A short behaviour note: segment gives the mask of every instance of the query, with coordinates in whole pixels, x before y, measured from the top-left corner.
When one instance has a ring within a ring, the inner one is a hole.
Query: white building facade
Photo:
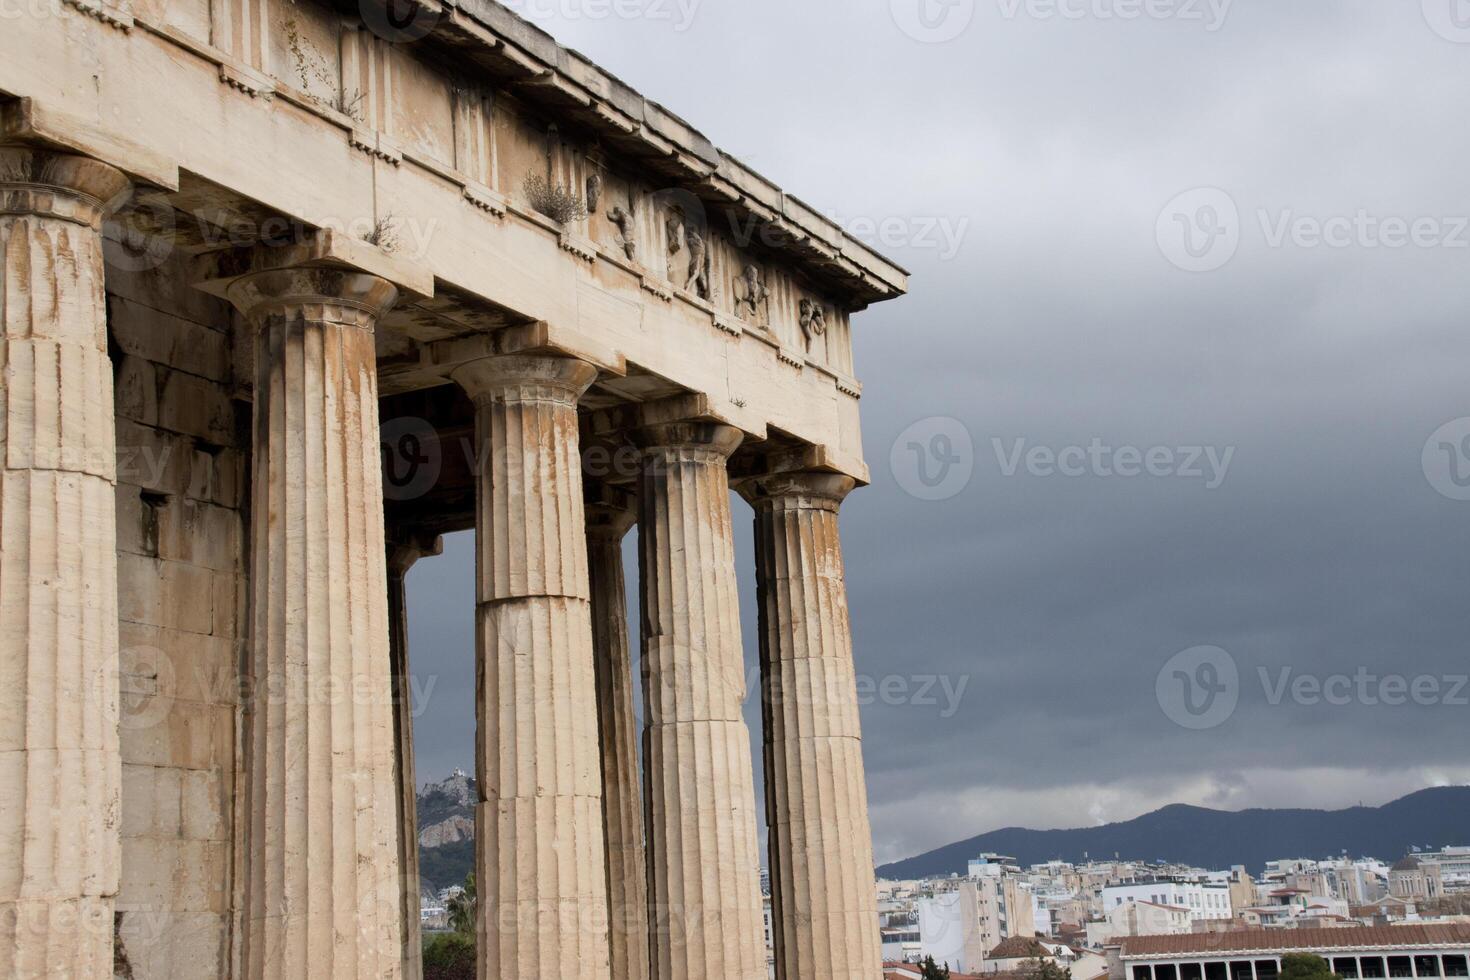
[[[1110,911],[1129,902],[1144,902],[1159,906],[1169,906],[1188,910],[1193,920],[1230,920],[1233,914],[1229,884],[1214,882],[1197,882],[1177,880],[1155,880],[1110,886],[1103,890],[1104,912]]]
[[[1346,980],[1457,978],[1470,977],[1470,924],[1345,928],[1272,930],[1128,938],[1110,949],[1113,980],[1275,980],[1280,974],[1282,957],[1292,953],[1309,953],[1326,959],[1334,972]]]

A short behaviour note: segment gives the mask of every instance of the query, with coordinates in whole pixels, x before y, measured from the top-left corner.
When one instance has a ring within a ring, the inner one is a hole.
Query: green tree
[[[1305,953],[1294,953],[1283,956],[1280,976],[1280,980],[1343,980],[1334,973],[1326,960],[1318,956]]]
[[[477,895],[475,875],[473,871],[466,876],[462,893],[448,901],[449,925],[458,934],[471,936],[475,934]]]
[[[941,967],[937,965],[933,957],[929,956],[919,964],[923,980],[949,980],[951,973],[947,965]]]
[[[423,980],[476,980],[476,952],[474,936],[458,933],[442,933],[425,939],[423,954]]]

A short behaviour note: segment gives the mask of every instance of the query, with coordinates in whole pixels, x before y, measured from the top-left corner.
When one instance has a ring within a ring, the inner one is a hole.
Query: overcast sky
[[[1069,827],[1127,818],[1176,801],[1224,807],[1377,804],[1429,785],[1470,782],[1470,694],[1456,677],[1470,671],[1470,501],[1470,423],[1440,428],[1470,415],[1470,214],[1470,2],[1421,0],[950,0],[854,0],[702,0],[624,0],[646,16],[604,16],[597,0],[527,0],[518,10],[694,125],[724,149],[857,232],[887,225],[882,251],[913,272],[911,296],[858,315],[855,341],[872,486],[851,496],[841,516],[858,667],[873,698],[862,715],[877,859],[890,860],[1002,826]],[[430,702],[417,727],[420,782],[473,766],[472,538],[461,535],[410,576],[413,659]],[[756,656],[749,508],[736,502],[747,656]],[[1419,685],[1400,706],[1394,675]]]

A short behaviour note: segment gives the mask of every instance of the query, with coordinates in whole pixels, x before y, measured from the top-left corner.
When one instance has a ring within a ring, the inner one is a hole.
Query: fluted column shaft
[[[109,203],[127,190],[122,173],[87,158],[0,146],[0,552],[0,977],[111,977],[114,908],[120,873],[120,780],[113,378],[107,348],[101,225]]]
[[[435,536],[425,540],[406,539],[390,541],[387,554],[388,599],[395,741],[395,779],[398,802],[398,840],[401,883],[401,934],[403,980],[418,980],[423,972],[419,855],[413,729],[412,679],[409,656],[406,575],[421,558],[442,553],[442,540]]]
[[[767,818],[777,980],[797,980],[817,976],[846,980],[875,980],[881,972],[881,948],[852,649],[838,521],[838,505],[855,484],[847,477],[809,472],[765,478],[742,485],[741,492],[755,508]]]
[[[595,680],[577,408],[578,399],[595,378],[596,368],[574,359],[515,355],[487,358],[462,367],[453,375],[475,402],[479,453],[477,539],[478,752],[477,864],[479,976],[485,980],[509,977],[609,977],[609,948]]]
[[[235,282],[228,293],[255,330],[254,442],[252,499],[253,611],[246,790],[251,835],[246,845],[245,974],[251,980],[286,978],[398,978],[401,970],[400,915],[392,673],[390,663],[374,329],[378,318],[397,298],[392,284],[352,271],[308,268],[258,272]]]
[[[652,975],[660,980],[762,980],[766,975],[755,805],[748,730],[742,715],[745,687],[726,461],[742,439],[737,429],[708,423],[677,423],[640,430],[635,436],[644,454],[639,487],[646,796],[649,904],[652,923]]]
[[[599,503],[588,507],[587,529],[603,792],[603,820],[606,846],[612,980],[648,980],[647,893],[642,804],[638,770],[638,735],[634,707],[632,665],[628,632],[622,541],[636,519],[636,510]]]

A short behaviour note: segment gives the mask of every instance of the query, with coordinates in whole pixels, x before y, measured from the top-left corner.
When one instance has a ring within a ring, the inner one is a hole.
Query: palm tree
[[[448,902],[449,924],[455,932],[466,935],[474,935],[475,929],[477,898],[475,874],[472,870],[467,876],[461,893]]]

